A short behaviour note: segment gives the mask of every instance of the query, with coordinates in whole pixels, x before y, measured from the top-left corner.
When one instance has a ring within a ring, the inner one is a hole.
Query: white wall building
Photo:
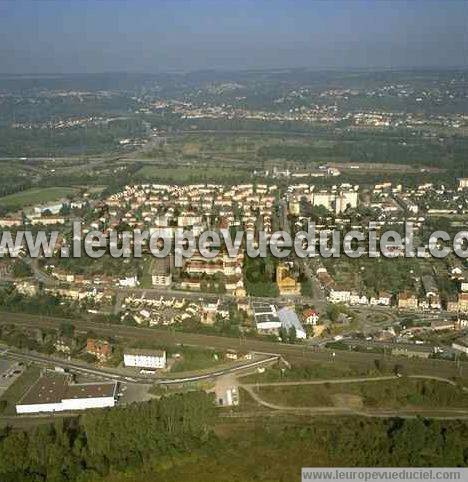
[[[294,329],[298,339],[306,339],[307,337],[306,332],[301,324],[297,315],[293,309],[285,307],[278,311],[278,316],[281,321],[282,327],[288,330]]]
[[[336,289],[332,288],[330,291],[329,296],[329,301],[332,303],[349,303],[350,301],[351,296],[351,292],[347,290],[341,289]]]
[[[128,367],[146,368],[155,369],[161,369],[166,367],[166,352],[162,350],[155,350],[135,349],[127,350],[124,354],[124,365]]]
[[[117,386],[117,382],[85,383],[75,384],[70,382],[71,380],[69,376],[55,373],[50,373],[42,376],[35,382],[25,394],[16,406],[16,412],[20,414],[50,412],[57,412],[81,410],[92,408],[97,408],[114,407],[115,403]]]

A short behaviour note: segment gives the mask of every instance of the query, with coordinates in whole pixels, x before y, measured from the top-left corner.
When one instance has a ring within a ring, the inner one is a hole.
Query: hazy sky
[[[231,69],[283,67],[338,68],[349,67],[368,68],[446,66],[468,66],[468,1],[462,0],[367,0],[281,0],[166,0],[96,0],[92,1],[82,0],[0,0],[0,73],[70,73],[114,71],[157,72],[168,70]]]

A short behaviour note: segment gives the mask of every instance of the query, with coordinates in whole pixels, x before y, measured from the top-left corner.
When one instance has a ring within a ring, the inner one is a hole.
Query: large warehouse
[[[46,372],[36,381],[24,395],[16,406],[16,410],[17,414],[47,412],[55,412],[81,410],[91,408],[96,408],[113,407],[115,403],[117,384],[116,382],[84,383],[71,383],[71,376],[50,372]]]

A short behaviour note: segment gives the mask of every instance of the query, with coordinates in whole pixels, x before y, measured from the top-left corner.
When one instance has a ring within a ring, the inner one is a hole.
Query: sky
[[[0,73],[90,73],[120,71],[149,73],[214,69],[258,69],[303,67],[315,69],[363,68],[368,69],[426,67],[468,67],[468,1],[462,0],[177,0],[0,0]]]

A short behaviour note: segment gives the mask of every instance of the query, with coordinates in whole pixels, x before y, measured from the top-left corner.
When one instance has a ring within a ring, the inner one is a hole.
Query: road
[[[332,384],[339,384],[358,383],[400,380],[400,376],[390,376],[366,377],[341,378],[312,380],[287,381],[279,382],[264,382],[258,383],[242,384],[243,387],[256,387],[279,386],[315,385]],[[431,380],[449,384],[456,387],[461,386],[454,381],[446,378],[436,376],[424,375],[409,375],[404,378],[416,379]],[[461,389],[468,393],[468,387],[462,386]]]
[[[321,286],[319,281],[311,268],[310,263],[310,259],[307,258],[300,261],[302,266],[305,277],[309,280],[312,285],[313,294],[312,299],[312,303],[317,311],[321,314],[325,312],[327,303],[324,289]]]
[[[277,356],[262,357],[262,359],[234,365],[229,367],[208,370],[203,373],[200,372],[177,377],[157,377],[150,375],[136,374],[126,375],[108,368],[99,368],[81,363],[75,362],[40,354],[28,352],[27,353],[11,347],[3,350],[1,354],[10,358],[17,360],[36,363],[48,366],[57,366],[89,376],[111,379],[121,383],[129,383],[156,384],[167,385],[194,382],[215,378],[232,374],[238,374],[248,370],[273,363],[279,360]]]
[[[299,344],[295,345],[285,344],[254,338],[236,338],[176,331],[159,328],[149,328],[112,324],[99,323],[81,320],[73,320],[76,329],[83,331],[92,331],[98,335],[112,337],[118,337],[136,340],[154,341],[155,343],[172,345],[179,344],[211,348],[224,351],[231,349],[256,352],[265,354],[280,355],[289,361],[304,362],[318,362],[324,364],[345,366],[351,368],[376,370],[375,361],[378,359],[389,365],[400,365],[407,373],[432,375],[450,378],[457,376],[468,378],[468,362],[455,363],[447,360],[429,359],[411,359],[371,353],[348,351],[336,351]],[[0,324],[13,323],[22,326],[37,328],[53,328],[58,329],[63,321],[71,321],[58,318],[24,314],[0,312]]]
[[[387,418],[391,417],[406,418],[416,418],[422,416],[426,418],[430,418],[447,420],[452,419],[464,419],[468,420],[468,410],[456,409],[405,409],[383,410],[342,407],[319,406],[315,407],[302,407],[278,405],[267,401],[263,399],[254,391],[252,387],[243,387],[258,404],[270,409],[281,412],[289,412],[312,416],[361,416],[369,418]]]
[[[468,419],[468,409],[450,408],[437,409],[431,408],[427,409],[423,408],[381,409],[377,409],[329,406],[301,407],[280,405],[264,400],[255,389],[260,387],[269,386],[281,386],[314,385],[333,383],[335,384],[375,382],[393,380],[399,379],[395,376],[383,376],[381,377],[353,378],[342,379],[278,382],[251,384],[241,384],[240,387],[247,391],[252,398],[259,404],[272,410],[284,412],[289,412],[314,416],[320,415],[325,416],[336,416],[347,415],[377,418],[399,417],[400,418],[414,418],[420,416],[427,418],[444,419]],[[455,382],[441,377],[425,376],[411,376],[408,378],[419,379],[434,380],[458,386]],[[462,387],[463,391],[468,392],[468,387]]]

